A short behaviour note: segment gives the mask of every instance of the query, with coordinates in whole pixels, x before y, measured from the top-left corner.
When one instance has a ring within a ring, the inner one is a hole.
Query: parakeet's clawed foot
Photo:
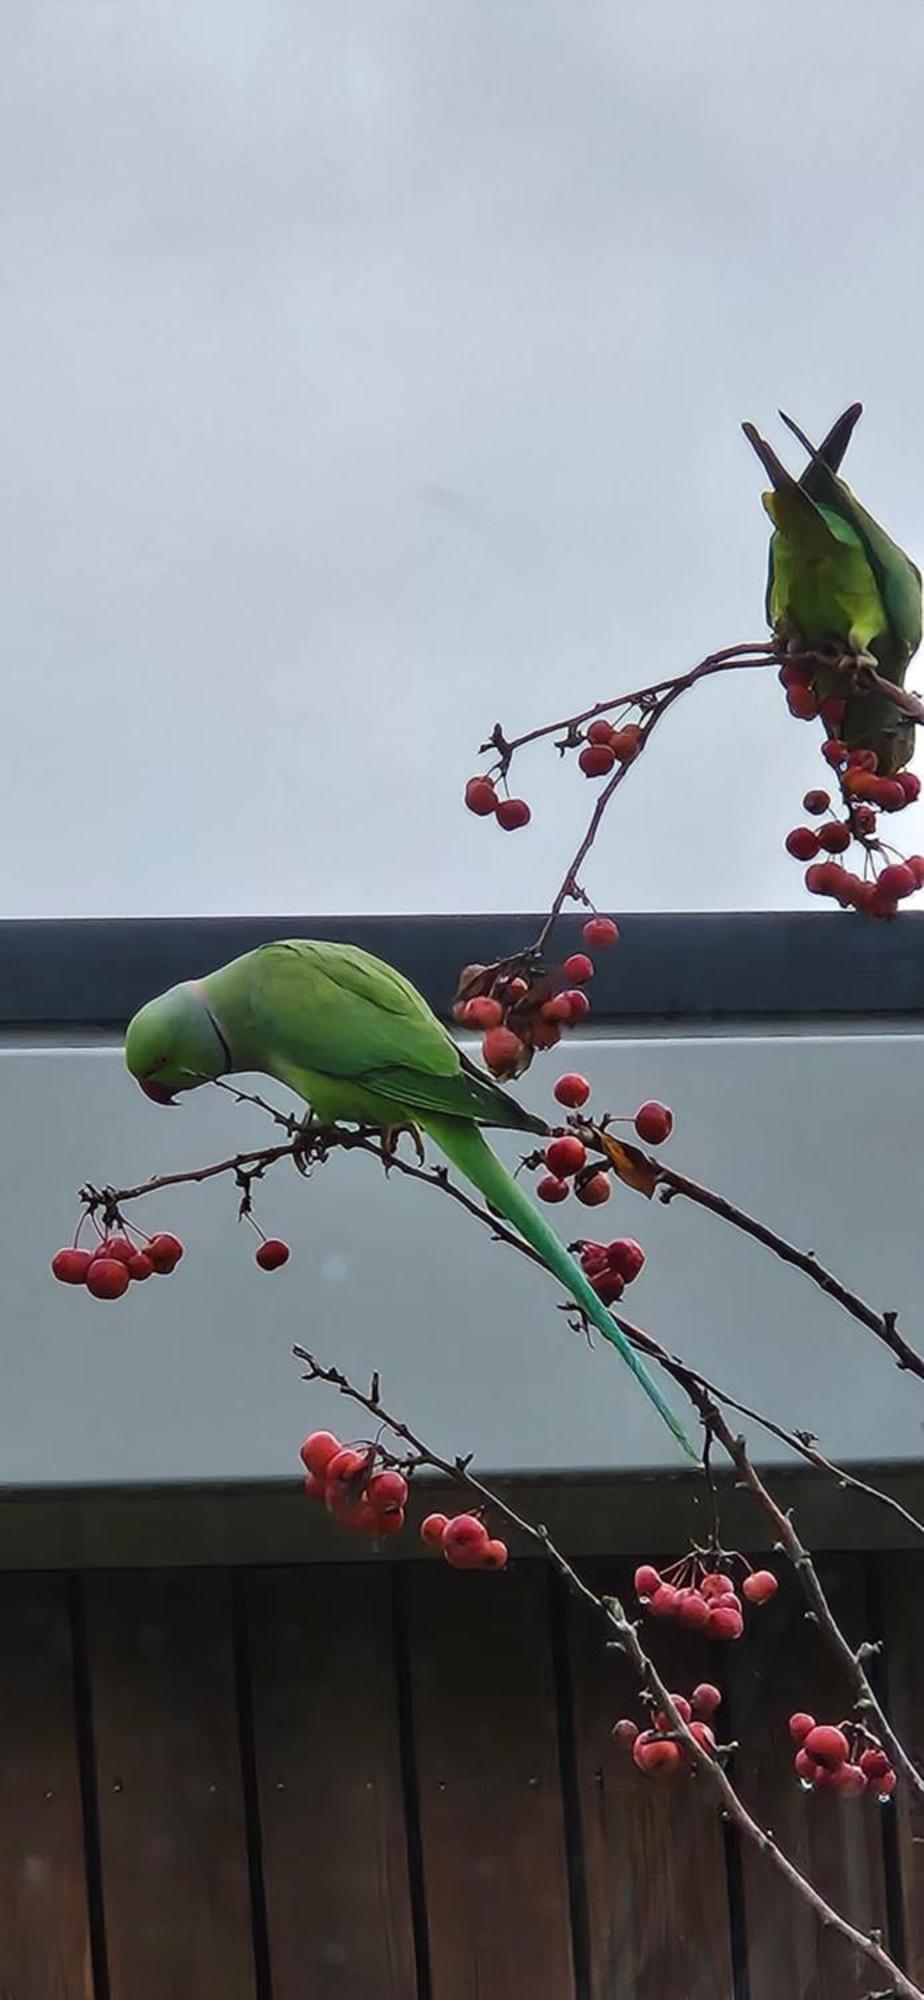
[[[400,1138],[404,1133],[410,1137],[416,1154],[418,1164],[423,1165],[427,1156],[420,1129],[411,1121],[382,1128],[381,1139],[386,1164],[392,1160],[396,1154]]]

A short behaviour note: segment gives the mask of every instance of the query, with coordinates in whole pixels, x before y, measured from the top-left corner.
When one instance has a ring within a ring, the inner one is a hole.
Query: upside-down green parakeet
[[[903,687],[907,668],[922,639],[921,572],[865,509],[837,472],[862,406],[854,404],[840,417],[817,450],[788,416],[783,419],[810,454],[810,463],[797,482],[751,423],[742,427],[773,483],[762,500],[774,526],[770,547],[766,604],[768,621],[779,641],[796,649],[866,656],[884,678]],[[908,719],[880,693],[846,688],[837,668],[820,666],[814,680],[819,696],[847,692],[847,710],[835,733],[851,748],[868,747],[877,752],[879,771],[885,776],[902,768],[912,755],[913,731]]]
[[[128,1068],[150,1098],[169,1103],[175,1094],[232,1072],[263,1072],[295,1090],[321,1123],[355,1123],[387,1130],[418,1124],[506,1222],[511,1223],[626,1362],[688,1455],[697,1458],[660,1390],[561,1241],[482,1136],[481,1125],[543,1134],[548,1129],[470,1062],[415,988],[393,968],[356,947],[297,939],[263,945],[200,980],[179,985],[145,1005],[128,1025],[125,1053]]]

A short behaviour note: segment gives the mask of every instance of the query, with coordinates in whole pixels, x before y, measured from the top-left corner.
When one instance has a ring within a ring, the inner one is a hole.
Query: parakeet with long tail
[[[766,606],[768,621],[781,643],[799,650],[835,651],[868,660],[882,676],[901,688],[922,634],[921,572],[860,503],[839,475],[839,466],[863,407],[858,403],[847,408],[817,450],[793,420],[781,413],[784,421],[810,455],[810,462],[797,482],[751,423],[742,428],[769,475],[773,489],[762,498],[774,527],[770,545]],[[880,693],[849,689],[837,668],[820,666],[814,680],[819,697],[847,693],[847,710],[835,733],[850,747],[875,750],[880,774],[889,776],[910,761],[914,732],[907,718]]]
[[[341,944],[295,939],[263,945],[201,979],[178,985],[142,1007],[128,1026],[125,1049],[127,1067],[150,1099],[169,1104],[178,1093],[233,1072],[262,1072],[296,1091],[319,1122],[361,1124],[387,1132],[418,1125],[506,1222],[515,1228],[627,1364],[688,1456],[699,1462],[679,1422],[652,1377],[549,1224],[483,1138],[482,1125],[538,1134],[549,1129],[471,1063],[413,986],[392,967],[358,948]]]

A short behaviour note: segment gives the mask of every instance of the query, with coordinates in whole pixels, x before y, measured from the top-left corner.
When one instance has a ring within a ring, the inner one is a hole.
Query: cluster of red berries
[[[851,748],[837,734],[846,714],[846,698],[835,694],[818,698],[811,663],[794,661],[783,664],[779,677],[785,689],[789,713],[808,722],[820,717],[829,731],[821,752],[838,779],[846,811],[845,819],[827,818],[821,827],[796,826],[786,835],[785,848],[798,862],[809,863],[804,880],[810,893],[830,897],[848,907],[882,919],[896,915],[899,903],[924,886],[924,856],[889,862],[877,871],[877,858],[883,850],[877,836],[877,812],[896,813],[918,800],[922,781],[908,770],[887,774],[880,772],[878,754],[873,748]],[[873,872],[860,877],[829,857],[846,853],[854,839],[862,847],[866,869]],[[823,817],[832,811],[829,792],[818,788],[805,794],[802,807],[813,817]]]
[[[478,817],[494,816],[499,826],[504,830],[517,830],[531,822],[531,810],[527,802],[521,798],[498,795],[494,781],[489,775],[472,777],[466,784],[464,796],[466,807]]]
[[[804,1790],[826,1790],[853,1797],[871,1791],[883,1803],[892,1795],[897,1782],[896,1773],[887,1754],[878,1741],[864,1726],[848,1721],[838,1725],[817,1724],[813,1715],[797,1711],[789,1719],[789,1735],[797,1746],[794,1768]]]
[[[584,1240],[578,1247],[580,1262],[593,1290],[605,1305],[610,1306],[621,1298],[626,1287],[637,1278],[644,1266],[646,1258],[643,1248],[634,1238],[620,1238],[604,1244]]]
[[[536,968],[530,973],[479,966],[467,966],[462,981],[463,998],[452,1009],[456,1021],[483,1034],[482,1054],[486,1067],[498,1078],[518,1077],[531,1061],[533,1053],[556,1047],[565,1029],[576,1026],[590,1013],[590,1001],[584,989],[594,976],[595,964],[585,951],[571,954],[560,967],[550,971]],[[618,926],[609,917],[594,915],[583,925],[583,940],[596,949],[607,949],[619,940]]]
[[[536,1186],[537,1197],[548,1204],[563,1202],[572,1190],[585,1206],[598,1206],[610,1199],[611,1185],[608,1173],[597,1167],[588,1154],[586,1146],[576,1133],[564,1133],[553,1138],[541,1157],[541,1164],[546,1170]],[[662,1144],[670,1135],[674,1124],[673,1114],[669,1107],[652,1100],[639,1107],[632,1122],[636,1133],[648,1145]],[[579,1111],[588,1102],[591,1087],[587,1079],[577,1073],[568,1073],[555,1083],[554,1095],[559,1104]],[[593,1262],[602,1246],[588,1243],[585,1247]],[[623,1270],[623,1283],[631,1282],[641,1268],[640,1262],[629,1276]],[[622,1260],[613,1268],[622,1269]]]
[[[171,1274],[183,1255],[183,1244],[175,1235],[163,1232],[147,1238],[139,1233],[139,1242],[133,1242],[127,1234],[101,1235],[93,1251],[76,1246],[59,1250],[51,1260],[51,1269],[55,1278],[62,1283],[84,1287],[97,1299],[114,1300],[124,1295],[132,1282],[142,1282],[154,1275]]]
[[[381,1463],[381,1450],[374,1444],[345,1445],[330,1431],[315,1431],[303,1440],[299,1454],[306,1471],[304,1489],[309,1496],[322,1502],[340,1525],[347,1530],[377,1539],[389,1538],[404,1527],[409,1482],[399,1468]]]
[[[504,1540],[491,1537],[483,1520],[477,1513],[465,1512],[452,1517],[436,1512],[427,1516],[421,1524],[420,1537],[426,1546],[440,1550],[449,1565],[461,1569],[501,1570],[507,1566],[509,1552]]]
[[[636,1767],[647,1776],[666,1776],[692,1764],[695,1769],[695,1759],[677,1735],[665,1711],[655,1711],[651,1728],[643,1730],[630,1718],[622,1718],[613,1726],[612,1737],[620,1746],[630,1750]],[[715,1748],[716,1739],[709,1718],[714,1716],[722,1700],[719,1688],[704,1682],[695,1688],[689,1698],[672,1692],[671,1700],[700,1748],[711,1754]]]
[[[76,1245],[57,1251],[50,1264],[54,1277],[65,1284],[83,1286],[97,1299],[114,1300],[123,1296],[132,1282],[141,1282],[154,1275],[165,1275],[173,1272],[184,1253],[183,1243],[173,1233],[161,1232],[150,1237],[131,1225],[123,1224],[123,1234],[101,1235],[92,1251]],[[266,1272],[276,1270],[287,1262],[291,1253],[288,1245],[280,1239],[262,1237],[254,1255],[258,1267]]]
[[[744,1628],[743,1599],[753,1606],[759,1606],[770,1600],[778,1590],[778,1580],[770,1570],[751,1570],[742,1557],[736,1558],[745,1570],[739,1596],[731,1576],[724,1570],[706,1568],[700,1555],[696,1553],[682,1558],[663,1573],[650,1564],[641,1564],[635,1571],[634,1588],[640,1602],[653,1617],[675,1619],[679,1624],[692,1630],[701,1630],[709,1639],[733,1641],[741,1638]]]
[[[587,778],[607,777],[619,763],[624,766],[635,760],[642,746],[641,728],[633,722],[612,723],[602,716],[592,721],[584,734],[572,729],[560,747],[564,750],[579,748],[578,765]],[[506,785],[506,765],[508,758],[491,772],[474,776],[467,781],[464,792],[464,804],[475,816],[494,819],[503,830],[512,832],[528,825],[532,816],[530,807],[525,799],[497,793],[498,779]]]

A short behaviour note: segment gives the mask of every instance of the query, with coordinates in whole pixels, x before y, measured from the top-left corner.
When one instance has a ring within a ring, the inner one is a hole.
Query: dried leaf
[[[611,1164],[620,1180],[651,1200],[658,1184],[659,1172],[647,1155],[635,1146],[627,1144],[606,1132],[599,1132],[598,1138]]]

